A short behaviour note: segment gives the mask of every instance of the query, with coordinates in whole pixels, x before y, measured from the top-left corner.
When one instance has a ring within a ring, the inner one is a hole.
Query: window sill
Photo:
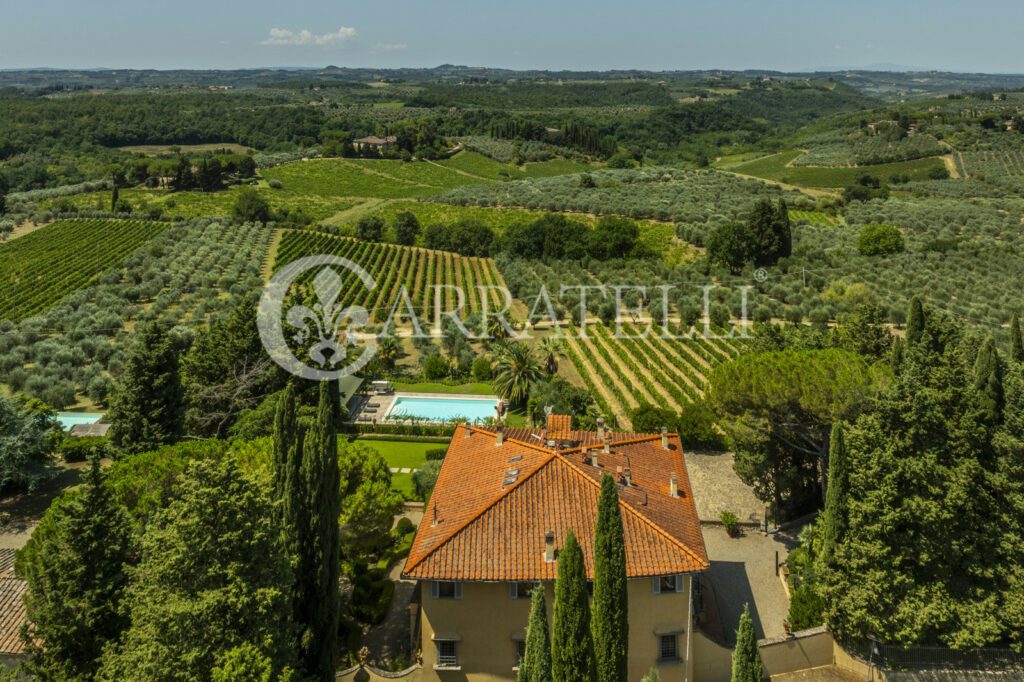
[[[659,665],[676,665],[681,664],[685,661],[680,657],[674,657],[672,658],[660,658],[656,660]]]
[[[433,666],[433,670],[441,672],[448,671],[462,671],[462,665],[442,665],[436,664]]]

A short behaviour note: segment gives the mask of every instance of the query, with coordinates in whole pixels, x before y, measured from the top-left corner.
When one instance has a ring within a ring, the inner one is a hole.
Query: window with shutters
[[[661,576],[652,578],[652,586],[654,594],[661,594],[682,592],[684,584],[684,576],[681,574]]]
[[[433,581],[431,584],[431,597],[434,599],[462,599],[462,586],[461,582],[447,581]]]

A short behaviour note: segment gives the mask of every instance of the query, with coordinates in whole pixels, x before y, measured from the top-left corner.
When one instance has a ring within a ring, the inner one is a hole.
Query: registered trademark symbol
[[[755,280],[759,282],[765,282],[768,278],[768,273],[766,269],[762,268],[759,268],[754,271],[753,276]]]

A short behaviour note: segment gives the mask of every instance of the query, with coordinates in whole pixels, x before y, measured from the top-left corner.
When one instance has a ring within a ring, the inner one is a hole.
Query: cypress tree
[[[124,509],[115,501],[104,481],[98,453],[90,456],[86,482],[80,490],[55,501],[17,558],[17,573],[27,580],[29,589],[25,596],[26,614],[30,624],[26,631],[29,668],[39,680],[94,679],[105,643],[116,641],[129,622],[122,607],[128,582],[125,567],[133,555],[131,524]],[[35,639],[45,640],[45,646],[36,645]]]
[[[593,638],[591,630],[587,579],[583,555],[574,533],[570,529],[558,558],[558,574],[555,586],[555,597],[552,636],[552,672],[554,682],[591,682],[597,677]]]
[[[902,367],[905,355],[905,343],[903,339],[897,336],[893,340],[893,344],[890,352],[889,361],[890,366],[894,373],[898,373]]]
[[[907,317],[906,332],[906,343],[908,347],[914,347],[920,340],[924,330],[925,319],[923,307],[920,297],[914,296],[910,303]]]
[[[176,442],[184,431],[185,404],[183,387],[180,380],[178,355],[170,342],[156,324],[146,324],[136,329],[136,342],[125,363],[118,387],[113,397],[109,414],[111,422],[110,441],[114,448],[124,453],[137,453],[155,449],[159,446]]]
[[[974,388],[978,393],[979,405],[982,413],[981,418],[984,423],[994,426],[1001,423],[1004,400],[1002,360],[1000,358],[993,339],[989,337],[985,341],[979,351],[974,366]]]
[[[593,634],[598,682],[625,682],[627,678],[628,660],[628,604],[624,534],[616,484],[612,476],[605,474],[602,478],[595,533],[594,556],[595,569],[593,595]]]
[[[1024,342],[1022,342],[1021,329],[1018,314],[1014,313],[1011,320],[1010,339],[1010,344],[1011,360],[1015,363],[1020,363],[1024,362]]]
[[[822,518],[822,548],[821,553],[822,561],[827,565],[831,560],[837,545],[841,543],[846,527],[846,505],[849,492],[849,457],[842,426],[837,422],[832,425],[830,443],[828,480],[825,508]]]
[[[287,484],[290,459],[293,453],[297,436],[296,407],[294,389],[290,381],[280,396],[275,415],[273,435],[273,443],[274,447],[272,466],[274,501],[283,501]]]
[[[759,652],[754,626],[749,614],[749,606],[745,605],[738,627],[736,645],[733,653],[731,682],[761,682],[764,678],[764,671]]]
[[[792,250],[792,234],[791,223],[787,205],[781,197],[778,202],[778,210],[777,229],[779,240],[779,248],[775,258],[784,257],[790,257]]]
[[[543,584],[537,584],[534,589],[531,596],[531,604],[526,634],[526,647],[524,657],[520,662],[517,677],[517,682],[552,682],[552,672],[551,643],[547,617],[545,592]]]
[[[117,210],[117,206],[119,198],[119,189],[115,181],[112,191],[111,200],[111,212],[115,212]]]
[[[315,425],[305,441],[301,473],[304,484],[310,531],[300,561],[305,572],[300,589],[307,616],[301,642],[305,671],[311,678],[328,682],[334,679],[336,664],[336,642],[340,613],[340,594],[338,589],[339,555],[340,475],[338,464],[336,422],[337,404],[336,385],[332,382],[321,382],[318,411]]]

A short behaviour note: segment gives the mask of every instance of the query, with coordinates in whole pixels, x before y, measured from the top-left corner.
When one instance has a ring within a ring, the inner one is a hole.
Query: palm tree
[[[506,339],[510,336],[509,332],[497,317],[491,317],[488,322],[486,331],[488,336],[498,341]]]
[[[393,369],[399,353],[400,348],[397,339],[392,336],[387,336],[378,340],[377,348],[377,355],[385,369],[389,370]]]
[[[522,405],[527,399],[531,385],[542,378],[542,371],[537,359],[530,348],[522,343],[509,344],[497,357],[495,369],[496,374],[493,385],[501,397],[508,399],[513,405]]]
[[[540,352],[545,371],[548,375],[553,375],[557,373],[559,365],[559,357],[565,357],[564,348],[559,340],[553,337],[547,337],[541,341],[538,347]]]

